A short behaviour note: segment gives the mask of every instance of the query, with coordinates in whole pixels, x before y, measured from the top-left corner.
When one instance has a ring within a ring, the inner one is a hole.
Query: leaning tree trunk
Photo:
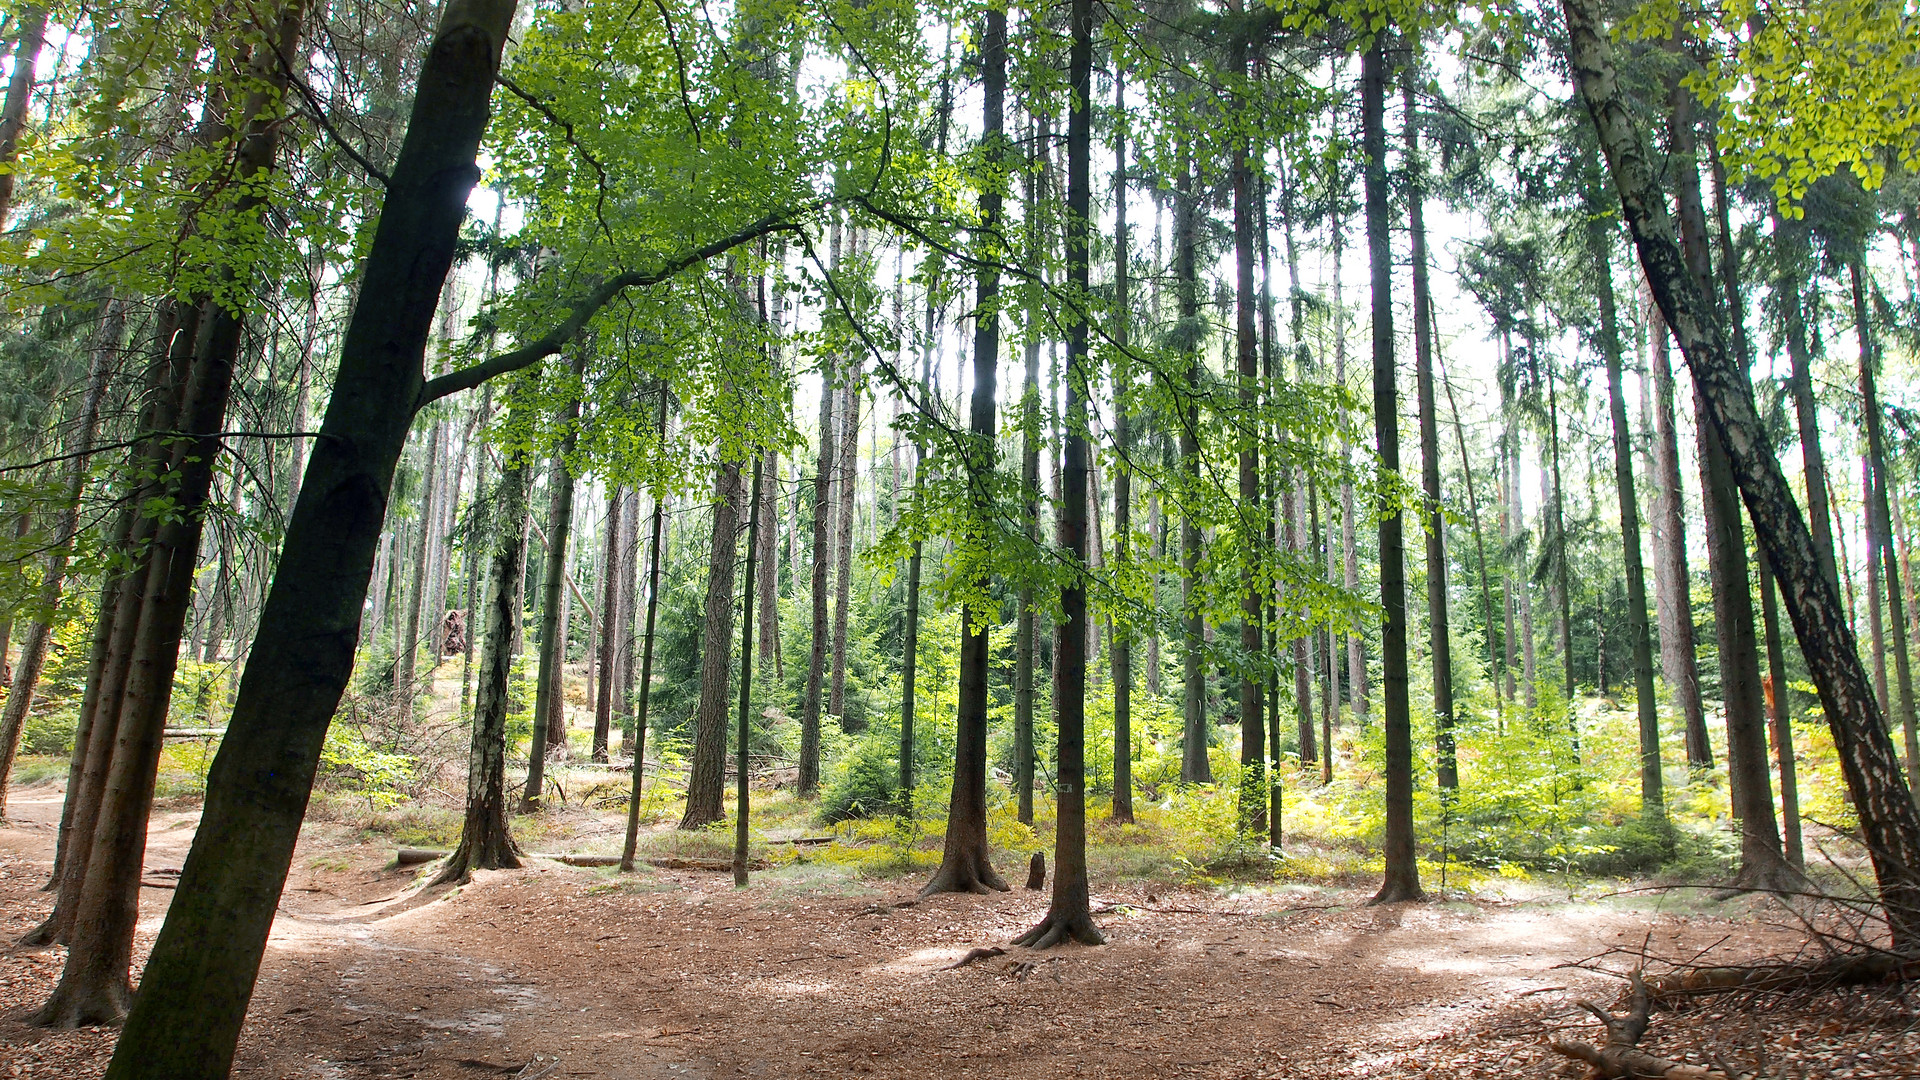
[[[998,308],[999,276],[994,259],[1002,226],[1003,172],[1009,155],[1004,132],[1004,100],[1007,72],[1007,34],[1005,10],[989,6],[980,43],[983,103],[981,219],[972,241],[982,257],[977,274],[973,388],[964,465],[968,484],[968,527],[972,547],[983,548],[994,511],[992,475],[995,465],[997,368],[1000,345]],[[988,679],[990,662],[987,614],[970,601],[962,607],[954,768],[942,862],[921,894],[949,892],[983,893],[1009,888],[990,864],[986,830],[986,795]],[[977,560],[960,568],[974,595],[984,595],[990,583],[990,568]]]
[[[1070,319],[1066,328],[1067,381],[1064,411],[1067,430],[1062,479],[1061,540],[1071,577],[1061,590],[1062,621],[1059,627],[1058,733],[1056,767],[1057,808],[1054,883],[1049,909],[1041,923],[1016,940],[1016,944],[1044,948],[1071,940],[1095,946],[1105,941],[1092,919],[1086,849],[1084,741],[1088,630],[1086,580],[1089,551],[1087,521],[1089,462],[1086,403],[1097,376],[1088,348],[1089,325],[1084,315]],[[1070,102],[1067,139],[1066,287],[1072,297],[1086,297],[1089,275],[1092,22],[1092,0],[1070,0]]]
[[[406,141],[392,169],[384,206],[363,269],[359,300],[347,327],[336,385],[297,500],[221,749],[210,772],[206,802],[188,861],[107,1072],[115,1080],[221,1078],[227,1074],[310,790],[325,732],[351,672],[357,630],[392,475],[423,385],[421,359],[477,170],[474,164],[500,54],[516,5],[510,0],[453,0],[445,6],[422,72]]]
[[[679,825],[680,829],[697,829],[721,820],[723,816],[724,774],[731,667],[734,580],[742,484],[740,463],[724,462],[717,466],[701,654],[699,702],[697,706],[685,812]]]
[[[1872,863],[1896,948],[1910,948],[1920,940],[1920,822],[1842,610],[1761,423],[1746,373],[1732,354],[1702,285],[1686,266],[1639,127],[1621,95],[1606,30],[1590,0],[1562,0],[1569,30],[1571,70],[1593,121],[1649,283],[1678,340],[1706,406],[1707,418],[1725,443],[1741,495],[1781,585],[1788,610],[1825,711]]]
[[[531,470],[523,454],[514,451],[504,467],[492,499],[493,534],[489,552],[484,598],[481,605],[485,628],[472,627],[470,633],[485,633],[472,725],[466,810],[460,842],[435,879],[435,884],[468,881],[474,869],[507,869],[519,867],[520,850],[508,828],[506,782],[506,725],[511,671],[514,610],[522,603],[518,585],[524,570]]]
[[[1419,881],[1414,841],[1411,715],[1409,697],[1402,513],[1396,500],[1380,516],[1378,530],[1382,606],[1383,720],[1386,748],[1386,810],[1385,879],[1373,902],[1380,903],[1425,899]],[[1362,123],[1366,220],[1370,270],[1374,412],[1377,448],[1383,471],[1390,476],[1400,469],[1397,391],[1392,312],[1392,260],[1386,166],[1384,102],[1388,74],[1384,42],[1377,37],[1362,63]]]

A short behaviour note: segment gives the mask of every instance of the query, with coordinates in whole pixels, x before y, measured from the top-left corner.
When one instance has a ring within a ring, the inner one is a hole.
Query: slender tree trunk
[[[1383,622],[1383,717],[1386,745],[1386,812],[1385,877],[1374,904],[1423,899],[1414,847],[1412,745],[1408,678],[1402,514],[1395,502],[1379,518],[1379,552]],[[1386,166],[1385,93],[1388,74],[1384,43],[1379,38],[1363,56],[1361,105],[1366,218],[1370,269],[1374,412],[1377,446],[1382,468],[1390,474],[1399,471],[1398,390],[1395,376],[1391,270],[1392,264]]]
[[[1642,817],[1646,822],[1665,821],[1663,778],[1640,532],[1639,509],[1632,468],[1632,439],[1625,406],[1622,367],[1622,355],[1610,253],[1613,239],[1605,217],[1597,211],[1605,198],[1596,173],[1591,180],[1593,209],[1589,213],[1586,239],[1594,267],[1601,323],[1599,344],[1608,377],[1608,406],[1614,450],[1615,480],[1619,510],[1628,605],[1628,620],[1639,735]]]
[[[1429,641],[1436,736],[1436,780],[1443,790],[1452,791],[1460,786],[1455,751],[1452,658],[1437,410],[1433,373],[1432,311],[1424,218],[1423,166],[1420,154],[1412,72],[1402,75],[1408,218],[1411,242],[1416,391],[1422,460],[1422,486],[1426,504],[1424,526]]]
[[[836,553],[835,558],[837,572],[833,632],[833,653],[828,712],[836,717],[843,731],[854,730],[846,715],[845,698],[852,571],[851,567],[858,472],[858,450],[862,389],[862,366],[859,356],[855,353],[845,392],[840,445],[838,456],[839,467]]]
[[[1131,516],[1133,435],[1128,383],[1131,367],[1125,359],[1130,346],[1131,310],[1125,123],[1120,123],[1113,132],[1115,161],[1114,312],[1111,332],[1115,343],[1114,396],[1116,462],[1114,466],[1114,565],[1116,578],[1131,577],[1132,521]],[[1133,824],[1131,698],[1134,679],[1132,653],[1134,634],[1127,619],[1118,619],[1115,624],[1110,651],[1113,683],[1114,771],[1110,822]],[[1123,65],[1114,65],[1115,115],[1127,116]]]
[[[1877,349],[1868,316],[1863,257],[1857,257],[1849,266],[1856,330],[1860,345],[1860,386],[1867,433],[1871,497],[1867,509],[1873,535],[1881,545],[1878,564],[1887,587],[1888,612],[1892,629],[1895,678],[1894,718],[1899,722],[1904,736],[1909,790],[1920,790],[1920,731],[1916,731],[1916,712],[1908,649],[1906,614],[1893,536],[1889,499],[1890,482],[1882,416],[1876,385]]]
[[[1263,578],[1259,571],[1267,528],[1263,506],[1259,451],[1263,433],[1259,419],[1259,369],[1256,298],[1254,290],[1254,190],[1251,161],[1252,149],[1241,135],[1232,144],[1231,178],[1235,271],[1235,345],[1237,404],[1238,501],[1236,527],[1244,536],[1240,574],[1241,614],[1240,645],[1245,658],[1239,682],[1240,760],[1242,771],[1239,800],[1241,828],[1257,833],[1267,831],[1268,793],[1263,715],[1264,673],[1252,665],[1262,653]],[[1247,45],[1237,34],[1231,47],[1234,73],[1247,74]],[[1310,705],[1302,732],[1311,740],[1312,724]],[[1085,326],[1077,326],[1082,354],[1085,349]],[[1069,396],[1077,389],[1069,378]],[[1084,262],[1079,271],[1084,281]]]
[[[1035,753],[1034,733],[1036,624],[1033,589],[1029,579],[1023,576],[1016,598],[1013,777],[1017,820],[1030,825],[1034,819]],[[1024,377],[1020,407],[1021,441],[1021,480],[1026,513],[1023,528],[1029,542],[1038,543],[1036,531],[1040,508],[1039,472],[1042,406],[1039,388],[1040,332],[1043,316],[1040,288],[1029,284],[1026,311],[1029,332],[1023,349]],[[1026,171],[1027,256],[1031,266],[1042,266],[1047,170],[1045,148],[1050,135],[1044,120],[1034,119],[1035,156]]]
[[[822,358],[819,450],[813,486],[814,494],[811,545],[811,629],[807,680],[802,706],[801,736],[797,786],[801,796],[811,796],[818,788],[820,761],[820,721],[826,669],[826,652],[829,640],[828,597],[833,559],[832,552],[836,439],[834,433],[835,378],[830,355]]]
[[[1336,213],[1332,228],[1333,290],[1333,317],[1335,321],[1335,381],[1341,387],[1346,389],[1346,309],[1344,305],[1342,278],[1342,256],[1344,248],[1344,223]],[[1360,587],[1354,486],[1351,479],[1343,476],[1341,487],[1343,582],[1347,591],[1357,593]],[[1356,723],[1365,725],[1369,709],[1369,685],[1364,636],[1356,630],[1348,634],[1346,648],[1350,702]],[[1342,436],[1341,458],[1344,463],[1351,463],[1351,448]]]
[[[514,611],[520,604],[518,585],[524,570],[531,469],[523,456],[514,452],[503,469],[494,499],[494,526],[482,605],[485,638],[472,726],[466,811],[459,845],[436,877],[436,883],[468,881],[473,870],[518,868],[520,851],[508,828],[506,782],[506,723],[513,656],[511,651]],[[471,626],[470,637],[482,630]]]
[[[1015,942],[1041,948],[1071,940],[1092,946],[1105,943],[1092,918],[1086,848],[1084,768],[1084,725],[1088,630],[1085,577],[1089,554],[1087,523],[1089,456],[1086,432],[1087,400],[1096,377],[1088,346],[1089,326],[1083,317],[1067,323],[1066,444],[1064,450],[1062,542],[1073,577],[1063,586],[1058,713],[1056,844],[1053,893],[1044,921]],[[1089,278],[1092,0],[1069,0],[1070,100],[1067,145],[1066,287],[1073,296],[1086,296]]]
[[[1820,436],[1818,407],[1814,392],[1806,322],[1802,301],[1808,252],[1806,225],[1784,222],[1775,209],[1772,219],[1777,274],[1775,291],[1791,366],[1788,383],[1793,401],[1802,453],[1808,515],[1817,558],[1838,592],[1831,503],[1827,487],[1825,459]]]
[[[731,871],[735,888],[744,888],[749,884],[748,857],[750,814],[750,728],[754,606],[756,601],[755,576],[758,561],[751,549],[745,562],[745,578],[741,594],[741,676],[736,718],[736,797],[734,842]],[[747,535],[750,541],[760,533],[765,454],[756,451],[751,456],[754,463],[750,491]]]
[[[974,381],[969,420],[971,439],[966,449],[969,527],[976,543],[984,538],[992,508],[991,475],[995,467],[995,400],[1000,346],[998,305],[999,277],[994,261],[1002,223],[1002,178],[1009,154],[1004,131],[1004,99],[1007,75],[1007,34],[1005,10],[988,6],[979,45],[983,96],[981,219],[971,241],[982,258],[976,279]],[[963,603],[954,768],[942,864],[921,893],[1006,891],[1007,886],[990,864],[986,833],[986,795],[988,679],[990,664],[987,612]],[[984,594],[990,582],[990,567],[977,564],[961,568],[975,594]]]
[[[438,473],[441,427],[435,422],[427,431],[424,469],[418,520],[418,532],[411,561],[412,579],[407,599],[406,617],[403,630],[394,643],[394,692],[397,700],[405,705],[409,713],[416,694],[414,683],[417,656],[422,634],[422,617],[426,595],[431,586],[433,518],[435,514],[435,490]]]
[[[1790,714],[1787,708],[1787,673],[1777,611],[1776,583],[1763,549],[1756,549],[1762,601],[1762,617],[1769,671],[1763,684],[1767,709],[1768,731],[1779,779],[1785,858],[1797,870],[1804,870],[1804,851],[1797,790],[1797,769]]]
[[[717,466],[701,654],[699,702],[695,716],[694,745],[689,774],[686,807],[679,828],[698,829],[723,819],[724,774],[727,737],[727,710],[730,688],[735,569],[743,488],[739,462],[724,462]]]
[[[608,762],[614,695],[611,691],[616,681],[614,677],[617,660],[621,570],[620,547],[624,528],[621,516],[625,499],[623,490],[615,486],[610,489],[603,531],[604,549],[601,594],[600,630],[598,636],[598,665],[602,687],[594,700],[594,725],[591,747],[592,761],[600,763]]]
[[[532,812],[538,807],[543,794],[545,761],[554,748],[565,749],[564,687],[566,582],[568,543],[571,531],[575,481],[566,460],[574,451],[575,433],[581,405],[577,398],[563,406],[558,421],[567,429],[549,467],[549,502],[541,596],[541,628],[528,773],[522,800],[522,812]],[[576,349],[573,370],[576,378],[584,371],[585,351]]]
[[[1206,689],[1203,662],[1205,620],[1195,593],[1202,542],[1199,522],[1190,508],[1182,508],[1181,596],[1183,617],[1183,747],[1181,781],[1191,783],[1211,783],[1212,777],[1208,751],[1211,724],[1206,713]],[[1177,180],[1175,226],[1176,237],[1175,274],[1180,319],[1189,326],[1199,317],[1200,303],[1197,258],[1199,211],[1193,189],[1195,180],[1191,148],[1183,143]],[[1186,399],[1177,406],[1178,446],[1184,502],[1196,499],[1200,490],[1199,401],[1202,360],[1196,347],[1189,349],[1185,361],[1186,375],[1180,391]]]
[[[661,575],[663,530],[665,500],[656,488],[650,533],[646,593],[647,597],[634,732],[632,777],[625,837],[620,869],[623,874],[634,870],[645,763],[645,750]],[[656,433],[664,438],[669,394],[667,384],[662,381],[658,388]]]
[[[1655,574],[1662,672],[1682,720],[1689,766],[1696,770],[1712,768],[1713,756],[1701,705],[1686,550],[1674,386],[1666,322],[1649,295],[1648,316],[1655,407],[1653,537],[1655,549]]]

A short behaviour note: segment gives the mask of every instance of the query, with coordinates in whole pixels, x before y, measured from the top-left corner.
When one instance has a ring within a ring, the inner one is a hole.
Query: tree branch
[[[673,258],[649,271],[632,271],[608,279],[577,302],[567,316],[543,336],[527,344],[425,382],[416,407],[422,407],[441,398],[474,387],[494,377],[523,369],[561,350],[603,306],[627,289],[657,284],[685,270],[742,245],[772,233],[797,229],[797,220],[826,204],[820,199],[797,209],[769,214],[741,230]]]

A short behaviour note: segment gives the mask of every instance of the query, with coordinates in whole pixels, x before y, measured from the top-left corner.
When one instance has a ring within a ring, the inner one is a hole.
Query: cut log
[[[1813,963],[1766,963],[1744,966],[1721,966],[1688,968],[1645,981],[1647,992],[1656,1003],[1682,997],[1736,990],[1810,989],[1906,980],[1920,975],[1920,959],[1905,957],[1888,951],[1842,953]]]
[[[395,855],[395,866],[400,867],[423,864],[445,857],[452,852],[442,849],[398,848]]]

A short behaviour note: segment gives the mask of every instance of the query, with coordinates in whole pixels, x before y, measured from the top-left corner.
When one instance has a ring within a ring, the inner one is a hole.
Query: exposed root
[[[976,947],[968,952],[959,960],[952,964],[936,969],[941,971],[958,970],[980,961],[1003,955],[1006,949],[998,947]]]
[[[1563,1056],[1586,1062],[1592,1069],[1591,1076],[1603,1080],[1741,1080],[1720,1069],[1679,1063],[1656,1057],[1639,1049],[1638,1044],[1648,1030],[1651,999],[1646,985],[1637,971],[1632,974],[1632,990],[1629,1013],[1619,1017],[1588,1001],[1582,1000],[1577,1003],[1601,1021],[1607,1034],[1606,1042],[1598,1048],[1584,1042],[1559,1039],[1550,1039],[1549,1046]]]
[[[924,897],[945,893],[965,893],[979,895],[1010,891],[1010,886],[998,875],[983,852],[974,858],[951,859],[943,862],[931,881],[921,889],[919,896]]]
[[[1087,945],[1104,945],[1107,941],[1094,922],[1089,911],[1083,910],[1071,913],[1050,911],[1040,924],[1013,940],[1013,945],[1042,949],[1074,941]]]

